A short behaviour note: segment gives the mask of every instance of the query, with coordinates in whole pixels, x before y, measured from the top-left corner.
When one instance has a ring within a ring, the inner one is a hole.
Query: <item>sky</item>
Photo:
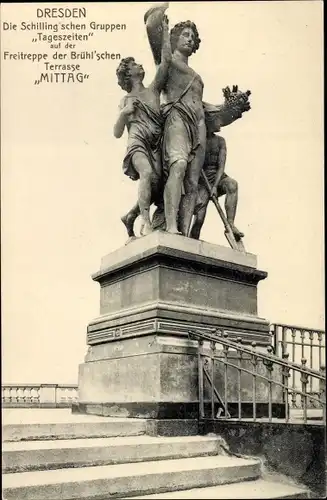
[[[117,60],[81,61],[82,70],[90,75],[83,83],[33,84],[44,65],[29,61],[3,60],[3,50],[54,54],[47,42],[32,42],[33,32],[1,29],[1,124],[2,164],[1,168],[2,256],[2,381],[8,383],[77,383],[78,363],[83,363],[86,350],[86,325],[99,314],[99,285],[91,280],[91,274],[99,269],[101,257],[123,246],[127,237],[119,218],[136,202],[137,184],[122,174],[122,161],[126,146],[126,135],[117,141],[112,132],[120,100],[124,94],[116,80]],[[258,255],[258,267],[268,272],[268,278],[258,285],[259,316],[268,320],[316,328],[324,328],[323,147],[323,9],[321,1],[201,2],[171,2],[168,12],[170,26],[188,18],[196,23],[202,41],[198,52],[191,57],[189,64],[204,80],[204,101],[221,104],[223,86],[237,84],[243,90],[250,89],[252,109],[240,120],[222,130],[228,149],[226,172],[239,182],[239,203],[236,224],[245,234],[244,243],[248,252]],[[145,85],[150,84],[154,75],[154,66],[143,23],[143,16],[149,5],[141,2],[119,3],[73,3],[66,7],[87,7],[87,20],[73,22],[126,24],[126,30],[107,32],[97,29],[87,42],[79,42],[78,51],[106,51],[136,58],[146,68]],[[1,22],[37,21],[36,10],[41,4],[1,4]],[[227,246],[219,216],[211,206],[201,236],[204,241]],[[42,3],[42,7],[58,7],[63,5]],[[61,19],[47,19],[54,23]]]

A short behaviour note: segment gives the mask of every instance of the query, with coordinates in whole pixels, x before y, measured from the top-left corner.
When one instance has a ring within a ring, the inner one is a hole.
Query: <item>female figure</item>
[[[138,195],[138,205],[142,219],[141,235],[145,235],[152,231],[150,220],[150,206],[152,202],[160,203],[160,191],[162,184],[161,144],[163,121],[160,111],[160,94],[166,81],[171,55],[170,43],[167,18],[163,16],[161,27],[162,44],[161,62],[157,69],[154,80],[148,88],[143,85],[144,71],[142,65],[136,63],[134,58],[130,57],[123,59],[117,69],[118,84],[127,92],[120,105],[120,113],[114,128],[114,136],[120,139],[126,126],[128,131],[128,142],[127,149],[123,163],[123,172],[134,180],[140,179]],[[129,214],[122,219],[129,232],[129,225],[135,221],[129,220]],[[136,217],[136,206],[132,217]]]

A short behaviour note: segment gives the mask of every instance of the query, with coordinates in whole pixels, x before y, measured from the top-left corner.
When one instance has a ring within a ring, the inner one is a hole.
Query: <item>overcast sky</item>
[[[126,134],[119,140],[113,138],[112,130],[122,92],[116,81],[117,61],[86,61],[81,68],[91,76],[82,84],[32,84],[42,67],[30,62],[1,60],[2,205],[2,281],[3,305],[2,332],[3,382],[76,382],[78,365],[86,353],[86,326],[99,313],[99,285],[91,280],[90,275],[98,270],[101,257],[123,245],[126,237],[120,218],[137,198],[137,184],[122,174],[122,161],[126,145]],[[168,12],[170,25],[189,18],[197,24],[202,42],[199,50],[190,60],[190,65],[201,75],[204,82],[204,100],[215,103],[222,102],[221,88],[237,83],[243,91],[250,88],[252,108],[243,118],[222,131],[228,145],[227,172],[239,182],[240,196],[236,225],[245,232],[244,242],[248,251],[257,255],[259,267],[269,273],[268,278],[259,284],[259,315],[270,320],[318,328],[324,325],[323,276],[323,55],[322,3],[318,1],[277,2],[172,2]],[[145,84],[150,83],[154,75],[154,67],[143,24],[143,16],[149,5],[143,3],[119,4],[109,2],[80,4],[88,8],[87,22],[126,23],[127,31],[95,32],[87,44],[79,42],[79,50],[107,51],[134,57],[143,64],[146,72]],[[2,50],[33,52],[50,51],[46,43],[32,43],[32,34],[20,31],[1,32]],[[2,22],[36,21],[36,4],[1,4]],[[226,245],[221,220],[211,206],[201,238],[212,243]]]

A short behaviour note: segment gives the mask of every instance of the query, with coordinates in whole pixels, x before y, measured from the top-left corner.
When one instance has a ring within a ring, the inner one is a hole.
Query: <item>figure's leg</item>
[[[225,202],[225,206],[226,216],[229,223],[236,239],[240,239],[245,234],[238,230],[234,224],[236,214],[238,199],[238,182],[228,176],[223,179],[219,185],[219,195],[226,194]]]
[[[166,220],[166,231],[175,234],[181,234],[178,230],[177,223],[177,219],[181,198],[182,190],[182,186],[185,174],[187,167],[187,160],[178,160],[171,166],[168,179],[165,186],[164,193],[165,218]]]
[[[152,229],[154,230],[158,230],[165,231],[166,227],[165,216],[164,207],[163,203],[159,205],[158,205],[153,215],[152,222]]]
[[[168,172],[168,178],[165,185],[164,192],[164,198],[166,225],[166,231],[175,234],[181,234],[178,229],[177,222],[180,206],[184,179],[187,168],[188,159],[191,148],[190,141],[186,127],[179,113],[172,110],[165,124],[163,154],[166,161],[166,165]]]
[[[204,122],[199,125],[199,132],[200,144],[197,149],[195,156],[188,166],[185,175],[184,182],[185,194],[183,197],[180,208],[180,213],[181,231],[183,235],[188,236],[194,211],[198,190],[198,183],[205,156],[206,134],[206,130]]]
[[[192,227],[190,234],[190,237],[198,240],[200,237],[201,230],[204,223],[205,218],[210,197],[208,192],[205,186],[199,185],[198,193],[198,197],[194,214],[194,219]]]
[[[141,216],[143,221],[141,232],[142,236],[152,232],[150,220],[151,189],[152,181],[152,168],[146,155],[140,152],[136,152],[133,156],[132,160],[134,168],[138,173],[140,177],[139,183],[138,196],[138,203],[140,211]]]
[[[156,208],[152,218],[152,230],[165,230],[165,224],[164,201],[163,197],[164,185],[164,181],[161,172],[162,167],[161,164],[161,158],[156,158],[157,171],[160,173],[157,175],[153,175],[152,190],[152,194],[151,201],[155,204],[157,208]],[[158,164],[160,168],[158,170]]]
[[[121,220],[125,226],[126,227],[129,238],[132,239],[136,237],[134,231],[134,223],[137,218],[140,214],[140,210],[139,205],[137,202],[133,207],[127,214],[122,217],[121,216]]]

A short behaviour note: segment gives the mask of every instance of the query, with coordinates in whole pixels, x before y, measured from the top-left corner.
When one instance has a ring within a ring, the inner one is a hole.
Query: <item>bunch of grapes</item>
[[[238,89],[238,85],[233,85],[232,91],[229,86],[225,87],[222,91],[225,99],[224,107],[225,106],[231,110],[229,111],[233,111],[237,114],[241,114],[246,111],[250,111],[251,107],[249,100],[249,96],[252,94],[250,90],[243,92]]]

